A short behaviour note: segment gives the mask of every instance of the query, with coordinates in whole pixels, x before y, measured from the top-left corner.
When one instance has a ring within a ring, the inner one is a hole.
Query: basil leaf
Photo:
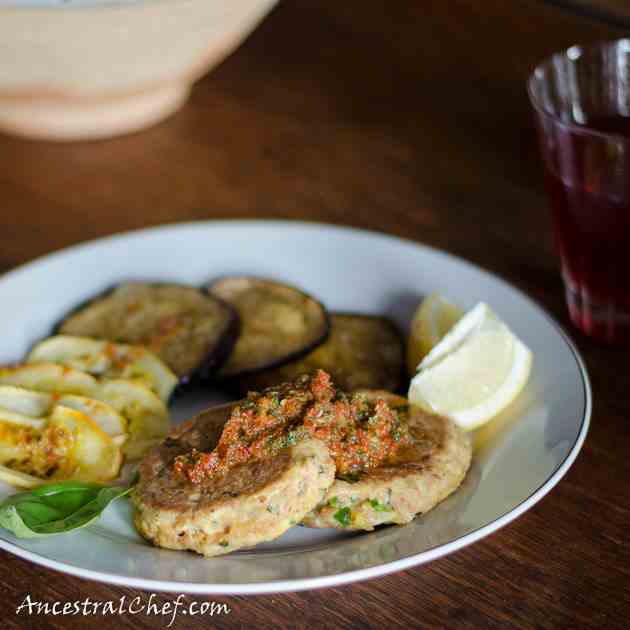
[[[30,538],[68,532],[85,526],[97,519],[104,510],[112,501],[129,493],[133,487],[106,486],[99,484],[68,481],[41,486],[31,491],[16,493],[0,504],[0,526],[10,531],[18,538]]]

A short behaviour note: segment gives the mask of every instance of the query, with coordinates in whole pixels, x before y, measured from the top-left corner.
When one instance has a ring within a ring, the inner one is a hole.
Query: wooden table
[[[618,36],[615,30],[532,0],[452,0],[448,2],[284,1],[237,53],[197,86],[189,104],[170,120],[142,133],[105,142],[62,145],[0,138],[1,233],[0,270],[5,270],[60,247],[105,234],[167,222],[228,217],[295,218],[355,225],[407,237],[450,251],[499,274],[541,302],[564,326],[569,326],[553,251],[539,162],[524,83],[533,65],[552,51],[574,44]],[[575,333],[594,386],[595,412],[584,450],[566,477],[550,495],[515,522],[482,541],[431,564],[372,581],[341,588],[276,596],[215,598],[233,609],[229,617],[196,618],[194,627],[500,627],[627,627],[630,614],[629,492],[630,406],[627,351],[600,346]],[[102,629],[165,627],[168,620],[147,616],[72,617],[17,617],[15,611],[27,592],[40,601],[115,600],[145,593],[103,585],[48,571],[3,552],[0,556],[1,617],[3,628],[77,628],[98,623]],[[180,615],[171,628],[194,626]],[[156,602],[170,601],[170,594],[156,597]]]

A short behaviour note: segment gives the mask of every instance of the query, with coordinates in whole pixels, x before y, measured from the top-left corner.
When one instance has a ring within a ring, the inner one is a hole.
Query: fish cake
[[[472,456],[472,448],[469,436],[447,418],[428,413],[415,406],[408,406],[407,421],[413,443],[403,449],[392,459],[375,468],[359,474],[355,479],[336,479],[320,504],[303,518],[302,525],[318,528],[333,528],[349,530],[373,530],[377,525],[409,523],[416,515],[427,512],[457,489],[462,482],[469,468]],[[385,399],[392,407],[402,410],[408,405],[406,399],[384,392],[369,392],[369,397]]]
[[[221,475],[204,478],[200,483],[195,483],[174,471],[173,464],[176,457],[196,449],[204,452],[211,451],[217,444],[234,404],[213,407],[174,429],[166,439],[146,456],[139,469],[139,480],[131,498],[135,507],[134,522],[139,532],[156,545],[164,548],[193,550],[205,556],[215,556],[274,539],[296,524],[321,501],[334,479],[335,465],[324,443],[315,439],[309,439],[282,450],[274,456],[242,463]]]

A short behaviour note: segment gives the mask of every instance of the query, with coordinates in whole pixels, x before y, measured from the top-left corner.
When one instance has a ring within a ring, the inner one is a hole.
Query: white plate
[[[485,440],[476,453],[471,471],[460,489],[431,512],[405,526],[386,527],[372,533],[349,534],[295,527],[273,543],[214,559],[151,547],[137,535],[130,521],[130,506],[124,499],[113,505],[95,527],[48,539],[18,540],[2,530],[0,547],[39,564],[79,576],[139,588],[202,594],[265,593],[331,586],[378,576],[427,562],[487,536],[531,507],[556,485],[577,456],[587,432],[591,410],[591,393],[586,371],[574,347],[554,321],[525,295],[493,276],[461,260],[415,243],[364,231],[314,224],[266,221],[236,221],[174,225],[106,238],[44,257],[0,278],[0,328],[3,332],[0,362],[18,361],[34,341],[48,334],[53,323],[71,308],[97,292],[125,279],[149,279],[203,284],[216,276],[234,273],[253,273],[293,283],[321,298],[330,309],[392,315],[404,328],[422,296],[436,289],[466,308],[481,300],[487,301],[534,352],[533,374],[525,391],[497,422],[486,428]],[[177,403],[174,413],[177,421],[222,397],[218,393],[198,392]],[[9,494],[9,487],[0,487],[0,495]]]

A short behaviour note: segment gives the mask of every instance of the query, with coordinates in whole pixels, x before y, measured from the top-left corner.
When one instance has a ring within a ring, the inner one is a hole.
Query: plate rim
[[[253,583],[198,583],[130,577],[114,573],[82,568],[66,562],[54,560],[23,548],[0,537],[0,548],[37,565],[63,573],[94,581],[153,592],[172,592],[195,595],[248,595],[284,593],[338,586],[384,576],[427,563],[466,547],[504,527],[544,498],[561,480],[574,462],[583,445],[590,426],[592,411],[592,389],[584,361],[578,349],[562,325],[537,301],[496,273],[456,255],[418,241],[368,229],[320,222],[285,219],[221,219],[177,222],[120,232],[92,239],[57,249],[0,274],[0,284],[34,268],[70,253],[78,253],[93,246],[127,238],[166,231],[216,225],[251,226],[333,230],[366,237],[375,237],[426,250],[431,254],[463,265],[489,276],[496,282],[513,291],[539,311],[568,347],[576,363],[583,387],[585,400],[580,428],[568,453],[555,472],[516,506],[485,525],[454,540],[407,557],[366,568],[322,576]]]

